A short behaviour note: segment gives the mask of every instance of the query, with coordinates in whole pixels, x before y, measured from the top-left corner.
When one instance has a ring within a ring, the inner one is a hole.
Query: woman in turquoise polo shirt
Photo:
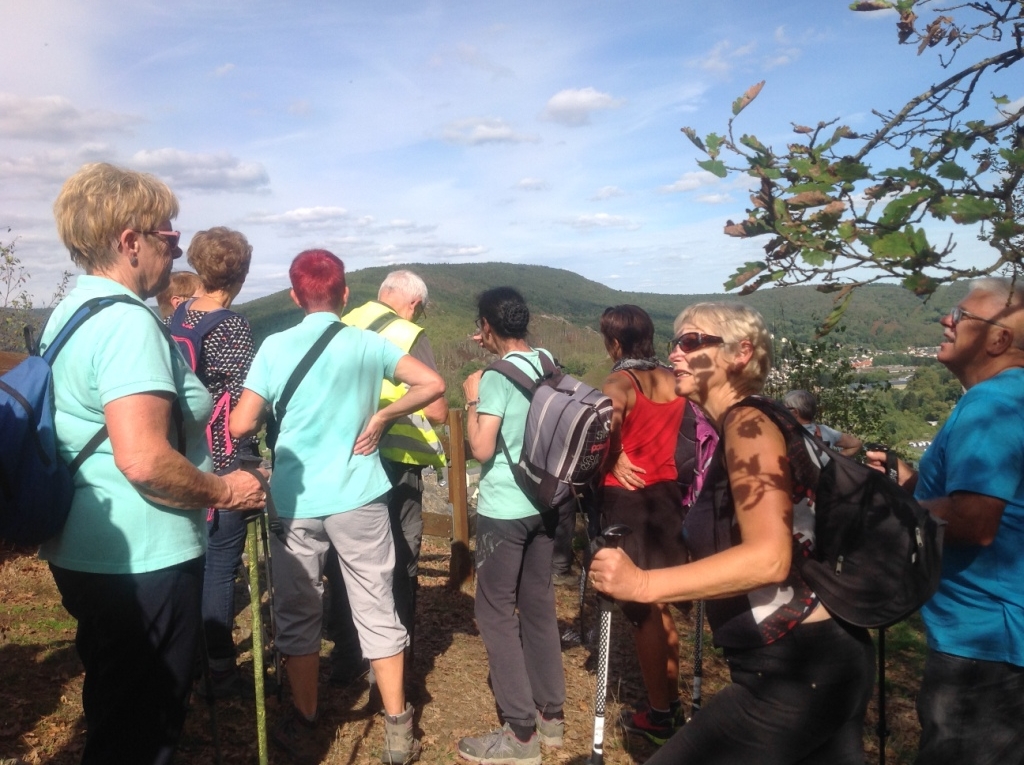
[[[171,761],[186,712],[201,627],[200,606],[207,507],[241,510],[260,508],[266,501],[257,479],[246,473],[214,476],[204,430],[213,405],[203,385],[192,373],[161,323],[143,301],[167,286],[173,260],[181,255],[178,232],[170,229],[179,206],[172,192],[155,177],[103,164],[86,165],[65,182],[54,207],[58,231],[75,264],[87,272],[54,311],[41,338],[44,351],[75,311],[92,298],[113,296],[119,300],[84,320],[54,362],[55,425],[60,455],[70,463],[104,425],[109,435],[76,471],[74,501],[63,532],[42,545],[39,556],[48,562],[67,609],[78,621],[76,648],[85,667],[83,701],[87,730],[82,763],[166,763]]]
[[[563,740],[565,687],[551,570],[558,511],[541,512],[519,488],[498,439],[500,434],[511,456],[521,452],[530,398],[501,373],[476,372],[463,383],[468,409],[467,434],[473,457],[483,465],[477,514],[475,617],[488,654],[491,685],[505,724],[502,728],[479,737],[465,737],[457,744],[461,757],[479,763],[517,763],[541,765],[540,745],[561,746]],[[530,347],[527,339],[530,314],[522,296],[512,287],[499,287],[484,292],[479,298],[476,340],[482,348],[514,363],[535,380],[540,374],[539,354],[548,352]]]
[[[240,438],[257,433],[267,410],[275,410],[297,366],[322,336],[335,332],[293,392],[279,425],[271,490],[284,531],[271,539],[275,596],[276,646],[285,655],[293,708],[272,731],[272,742],[297,758],[308,759],[324,755],[330,741],[316,732],[324,564],[332,546],[337,552],[363,655],[372,663],[385,712],[385,742],[382,760],[389,765],[404,765],[419,756],[420,743],[413,736],[413,709],[406,703],[403,686],[404,655],[408,634],[396,615],[392,589],[395,552],[386,500],[391,485],[377,451],[381,436],[393,420],[424,408],[444,393],[444,381],[436,372],[375,333],[342,324],[340,317],[348,297],[343,263],[324,249],[300,252],[290,267],[291,297],[306,314],[300,325],[268,337],[255,355],[241,398],[230,419],[231,437]],[[378,411],[379,392],[384,378],[410,386],[404,396]]]

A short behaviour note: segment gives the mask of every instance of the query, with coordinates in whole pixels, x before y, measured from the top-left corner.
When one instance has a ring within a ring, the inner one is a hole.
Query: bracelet
[[[469,407],[478,405],[480,403],[480,399],[478,397],[477,399],[471,400],[466,402],[465,407],[468,411]]]

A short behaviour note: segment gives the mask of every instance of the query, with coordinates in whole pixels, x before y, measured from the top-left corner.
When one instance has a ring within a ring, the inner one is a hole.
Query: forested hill
[[[433,342],[462,340],[473,328],[476,295],[490,287],[510,284],[521,291],[535,316],[555,317],[580,329],[596,329],[602,311],[608,306],[626,303],[638,304],[650,313],[655,322],[660,341],[669,339],[676,314],[688,304],[705,300],[740,300],[760,310],[777,338],[784,337],[807,342],[834,305],[832,296],[804,286],[761,290],[747,297],[719,294],[685,294],[685,284],[679,284],[680,294],[655,294],[617,291],[566,270],[539,266],[498,263],[475,264],[419,264],[406,266],[423,277],[430,291],[430,302],[424,324]],[[855,294],[841,324],[847,328],[840,338],[845,345],[882,349],[901,350],[909,346],[936,345],[942,333],[937,321],[967,291],[966,283],[941,290],[927,303],[897,285],[874,285],[860,289]],[[258,343],[267,335],[296,324],[302,316],[285,290],[235,307],[250,319]],[[348,274],[352,307],[375,297],[380,283],[388,272],[405,266],[392,266],[363,269]]]

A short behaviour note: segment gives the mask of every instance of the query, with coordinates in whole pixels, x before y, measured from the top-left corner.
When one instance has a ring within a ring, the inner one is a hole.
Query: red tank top
[[[677,479],[677,471],[674,455],[680,427],[684,412],[686,398],[679,397],[669,402],[659,403],[651,400],[643,394],[631,373],[630,379],[636,394],[635,404],[624,419],[621,428],[621,445],[632,463],[646,471],[642,478],[647,485]],[[605,475],[604,485],[622,487],[610,472]]]

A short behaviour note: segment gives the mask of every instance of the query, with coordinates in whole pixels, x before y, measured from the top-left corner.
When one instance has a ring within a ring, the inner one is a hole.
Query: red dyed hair
[[[292,287],[301,306],[307,313],[321,311],[338,311],[342,308],[346,286],[344,264],[338,257],[328,251],[320,249],[302,251],[293,261],[288,272]]]

